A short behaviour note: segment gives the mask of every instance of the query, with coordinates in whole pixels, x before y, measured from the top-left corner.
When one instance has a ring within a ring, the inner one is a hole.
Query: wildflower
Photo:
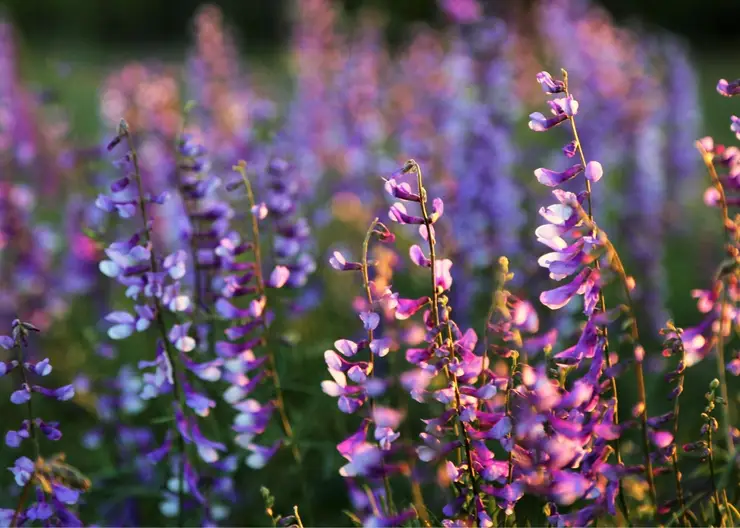
[[[28,415],[22,422],[18,430],[7,430],[4,443],[9,447],[18,448],[29,439],[33,440],[36,462],[25,456],[18,457],[12,467],[8,468],[19,487],[28,489],[35,496],[35,500],[31,499],[28,504],[20,502],[17,509],[11,514],[11,518],[17,521],[26,519],[46,521],[52,519],[56,522],[63,523],[70,519],[77,519],[67,508],[77,503],[82,492],[88,490],[89,482],[81,476],[79,480],[79,490],[70,488],[61,471],[55,471],[54,467],[63,463],[63,458],[58,455],[45,460],[39,450],[38,434],[42,434],[50,441],[57,441],[63,436],[58,422],[47,422],[31,414],[33,408],[30,403],[34,393],[60,401],[67,401],[75,395],[73,385],[68,385],[55,389],[49,389],[40,385],[29,385],[30,379],[46,377],[51,371],[52,367],[48,358],[37,362],[25,361],[29,333],[38,330],[34,325],[15,319],[12,324],[13,338],[2,338],[1,342],[17,352],[16,365],[23,363],[23,370],[18,370],[18,377],[21,388],[13,392],[10,399],[15,404],[28,403],[27,409]],[[65,464],[66,471],[76,470]],[[77,521],[69,525],[82,525]],[[49,503],[46,492],[51,499]]]
[[[729,82],[725,79],[719,79],[717,86],[717,92],[721,95],[729,97],[735,96],[740,94],[740,79],[733,81]]]

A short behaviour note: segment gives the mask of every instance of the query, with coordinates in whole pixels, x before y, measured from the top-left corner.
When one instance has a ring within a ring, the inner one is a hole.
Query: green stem
[[[363,286],[365,293],[369,308],[373,307],[373,302],[372,291],[370,286],[368,257],[370,240],[374,230],[380,220],[376,217],[372,222],[364,237],[362,248],[362,261],[361,259],[362,269]],[[383,479],[389,510],[391,512],[395,509],[390,482],[386,474]],[[370,351],[369,359],[370,371],[370,377],[374,377],[375,368],[374,365],[374,354]],[[368,345],[373,342],[374,334],[372,329],[368,327],[367,334]],[[376,404],[374,398],[370,397],[369,401],[371,409],[371,414],[374,414]]]
[[[282,429],[290,444],[292,455],[301,472],[304,472],[303,457],[299,447],[288,415],[275,352],[268,340],[269,329],[267,323],[266,315],[268,299],[263,272],[263,262],[259,224],[259,220],[255,209],[257,205],[252,186],[246,172],[246,163],[242,161],[233,169],[240,174],[246,190],[251,220],[252,242],[255,265],[255,278],[257,285],[257,294],[260,300],[264,300],[263,313],[261,320],[261,325],[265,339],[264,344],[268,357],[275,394],[275,406],[279,415]],[[306,509],[309,522],[312,518],[311,494],[306,484],[306,479],[302,478],[302,483],[304,496],[308,505]]]
[[[730,414],[729,395],[728,396],[726,369],[725,356],[724,352],[725,346],[725,319],[724,308],[727,301],[727,285],[722,280],[722,292],[720,298],[720,315],[716,349],[717,349],[717,367],[720,384],[720,394],[724,401],[721,406],[723,416],[725,440],[729,458],[733,460],[736,452],[732,432],[732,423]]]
[[[25,504],[32,486],[33,476],[24,486],[20,495],[19,500],[10,523],[10,527],[14,527],[18,526],[18,520]]]
[[[726,369],[724,353],[724,322],[725,318],[724,307],[727,301],[727,287],[720,272],[717,276],[722,288],[720,302],[719,327],[717,337],[717,366],[720,384],[720,394],[724,401],[722,405],[723,431],[730,461],[735,459],[736,450],[733,438],[731,408],[729,404],[729,399],[726,376]],[[740,241],[740,231],[734,227],[729,215],[729,208],[725,191],[714,164],[714,155],[706,150],[698,140],[695,144],[701,155],[711,181],[719,195],[719,204],[728,245],[728,254],[737,262],[738,256],[738,245]],[[739,465],[738,460],[734,464]]]
[[[682,484],[682,475],[679,468],[678,459],[678,447],[673,449],[672,458],[672,462],[676,488],[676,494],[680,509],[685,512],[686,507]],[[674,402],[673,415],[673,433],[674,443],[677,442],[679,426],[680,395],[682,392],[685,377],[683,373],[678,377],[677,384],[677,395]],[[685,368],[684,364],[685,358],[685,349],[681,340],[680,347],[679,363]],[[690,526],[688,516],[684,513],[682,517],[685,525]]]
[[[719,520],[720,526],[724,526],[724,519],[720,511],[720,500],[716,483],[714,464],[713,448],[712,427],[712,423],[707,423],[707,438],[709,446],[708,465],[709,465],[711,485],[712,494],[715,507],[715,521]]]
[[[138,192],[138,201],[141,217],[144,224],[143,232],[145,244],[149,246],[151,272],[154,276],[158,271],[158,264],[156,259],[152,240],[149,229],[149,219],[146,208],[142,177],[138,161],[138,156],[134,142],[127,125],[123,132],[129,150]],[[184,414],[186,410],[184,393],[179,381],[178,375],[179,371],[177,359],[177,355],[172,349],[163,315],[163,309],[159,297],[152,295],[156,313],[155,320],[161,336],[166,356],[173,370],[172,377],[173,391],[179,406]],[[175,429],[178,433],[178,450],[180,454],[180,465],[178,479],[178,522],[180,526],[184,525],[184,467],[187,456],[184,438],[177,427]]]
[[[31,393],[26,403],[30,435],[32,442],[35,457],[34,464],[38,464],[41,460],[41,453],[34,413],[33,409]],[[22,345],[20,336],[23,328],[18,328],[19,332],[16,336],[15,348],[18,350],[16,356],[18,364],[17,369],[21,388],[25,385],[30,392],[30,385],[24,364],[23,343]],[[34,476],[32,475],[24,486],[10,524],[10,526],[16,526],[17,522],[32,486]],[[21,324],[20,318],[17,318],[18,324]]]
[[[626,270],[616,249],[604,232],[599,230],[595,223],[587,216],[580,205],[574,201],[571,205],[578,213],[586,224],[596,233],[606,250],[610,264],[619,277],[624,291],[630,318],[630,336],[634,347],[639,344],[639,332],[634,305],[630,290],[630,282],[626,274]],[[652,462],[650,456],[650,445],[647,418],[647,402],[644,375],[643,363],[641,359],[635,362],[635,372],[637,381],[638,399],[638,404],[640,408],[640,414],[642,441],[645,463],[645,474],[649,487],[652,504],[657,508],[657,495],[654,478]]]
[[[586,169],[587,163],[582,143],[581,143],[576,124],[575,117],[571,115],[570,120],[571,128],[577,151],[579,154],[583,168]],[[616,377],[610,376],[610,384],[614,401],[614,405],[613,424],[619,425],[618,396],[618,391]],[[620,487],[618,492],[620,507],[627,523],[632,527],[621,478],[618,485]],[[607,326],[604,324],[601,328],[604,338],[604,353],[608,369],[612,367],[611,358],[609,351],[609,338]],[[588,217],[593,223],[592,189],[590,180],[584,178],[585,182],[588,213]],[[623,463],[621,452],[621,442],[619,437],[614,442],[615,453],[618,465],[622,467]],[[602,313],[606,313],[606,305],[605,296],[600,288],[599,295],[599,299],[600,309]],[[566,70],[562,70],[565,88],[565,93],[566,97],[570,96],[568,88],[568,75]],[[598,258],[593,265],[596,270],[600,271],[600,264]]]
[[[421,212],[425,227],[430,255],[432,298],[432,323],[436,329],[440,324],[439,305],[439,294],[436,282],[436,252],[435,248],[436,242],[432,230],[432,223],[426,206],[427,196],[423,183],[423,177],[421,168],[413,159],[406,163],[411,167],[410,171],[415,171],[417,175],[417,183]],[[445,365],[445,374],[452,384],[455,398],[455,407],[457,418],[455,425],[455,435],[462,435],[464,451],[466,456],[469,476],[475,500],[479,495],[478,483],[475,470],[473,465],[471,441],[464,425],[460,420],[460,412],[462,408],[460,391],[457,376],[449,371]],[[450,326],[446,324],[449,353],[454,356],[454,342]],[[477,515],[473,524],[477,527]]]

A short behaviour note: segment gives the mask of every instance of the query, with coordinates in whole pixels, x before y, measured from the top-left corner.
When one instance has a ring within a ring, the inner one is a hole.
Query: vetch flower
[[[362,269],[362,264],[358,262],[348,262],[342,253],[338,251],[335,251],[329,261],[331,266],[336,270],[341,271],[354,271]]]
[[[545,71],[540,71],[542,72],[537,73],[536,78],[541,87],[546,94],[552,94],[561,93],[565,91],[565,86],[562,80],[554,80],[549,73]]]
[[[583,166],[580,164],[576,164],[562,172],[553,171],[545,168],[538,168],[534,173],[539,183],[550,187],[554,187],[572,179],[579,174],[583,170]]]
[[[719,79],[716,89],[719,94],[724,96],[729,97],[740,95],[740,79],[729,82],[725,79]]]

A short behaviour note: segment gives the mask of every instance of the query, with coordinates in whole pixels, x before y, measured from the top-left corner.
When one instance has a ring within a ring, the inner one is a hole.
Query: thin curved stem
[[[18,520],[25,504],[32,486],[33,475],[25,485],[24,485],[12,518],[10,523],[10,527],[14,527],[18,526]]]
[[[715,521],[719,521],[720,526],[724,526],[724,519],[720,510],[720,499],[716,483],[714,464],[713,447],[712,428],[711,424],[708,424],[707,433],[707,439],[709,446],[708,462],[710,473],[710,478],[713,500],[715,507]]]
[[[416,171],[420,206],[426,232],[430,256],[431,281],[432,293],[432,323],[436,329],[440,324],[439,307],[439,293],[436,282],[436,252],[435,247],[436,243],[432,228],[432,222],[426,206],[427,194],[423,184],[423,177],[421,168],[413,159],[408,162],[412,171]],[[460,412],[462,408],[461,398],[457,376],[445,366],[445,374],[452,384],[455,398],[455,407],[457,418],[455,424],[456,434],[461,434],[467,462],[468,471],[475,500],[479,495],[479,491],[476,473],[473,465],[471,441],[464,424],[460,420]],[[454,341],[450,325],[446,325],[448,346],[451,355],[454,354]],[[474,523],[477,527],[477,515]],[[456,425],[460,423],[459,429]]]
[[[302,454],[296,440],[295,434],[288,415],[275,352],[268,341],[267,336],[269,332],[266,317],[262,315],[261,322],[264,338],[264,345],[267,352],[275,394],[275,404],[284,434],[289,441],[292,455],[300,470],[304,471]],[[266,312],[268,300],[263,271],[263,262],[259,224],[256,208],[256,202],[252,186],[246,172],[246,163],[241,161],[233,169],[240,174],[246,190],[250,211],[252,238],[252,248],[255,264],[255,278],[257,285],[257,294],[261,300],[264,300],[263,314]],[[308,505],[307,510],[309,522],[313,517],[311,503],[311,494],[306,484],[306,479],[302,479],[303,493]]]
[[[250,211],[252,235],[252,244],[255,263],[255,279],[257,283],[257,295],[266,301],[262,311],[266,311],[267,297],[263,273],[262,258],[259,225],[257,214],[254,210],[256,206],[253,190],[250,182],[246,174],[246,165],[241,163],[233,168],[241,175],[246,190]],[[298,464],[302,464],[302,456],[294,438],[294,433],[287,413],[274,350],[265,342],[276,394],[276,405],[284,432],[291,444],[291,449],[295,460]],[[265,334],[269,331],[266,319],[263,315],[261,319],[261,325]]]
[[[578,132],[574,115],[569,117],[571,128],[576,148],[585,171],[587,164],[584,150]],[[615,425],[619,424],[618,397],[618,391],[616,377],[610,376],[610,384],[614,401],[614,407],[613,422]],[[618,492],[620,507],[627,523],[632,527],[621,478],[618,484],[619,488]],[[609,351],[609,338],[607,325],[605,323],[601,328],[604,339],[604,353],[608,369],[612,367],[611,358]],[[588,211],[588,217],[593,223],[592,189],[591,181],[584,177],[586,189],[586,195]],[[615,453],[618,465],[623,466],[621,450],[621,441],[618,437],[614,442]],[[606,304],[605,297],[601,288],[599,291],[599,299],[600,309],[602,313],[606,313]],[[568,85],[568,75],[567,71],[562,69],[566,97],[570,96]],[[593,265],[596,270],[600,271],[600,264],[597,258]]]
[[[373,303],[372,291],[370,286],[368,257],[370,240],[375,228],[380,220],[376,217],[372,222],[366,233],[363,241],[361,258],[363,285],[368,303],[368,307],[372,307]],[[384,474],[383,479],[384,487],[388,503],[387,506],[391,512],[394,508],[392,491],[388,477]],[[370,371],[370,377],[374,377],[375,372],[374,353],[370,351],[369,359]],[[367,328],[367,337],[368,345],[373,342],[374,333],[372,328]],[[371,397],[369,400],[371,411],[371,416],[375,411],[375,399]]]
[[[630,289],[630,281],[626,274],[625,268],[615,247],[603,231],[599,230],[595,223],[587,216],[580,205],[575,201],[570,205],[577,210],[584,222],[597,234],[607,253],[608,259],[613,269],[619,277],[622,285],[630,316],[630,336],[634,345],[638,345],[640,340],[635,308]],[[645,385],[643,363],[641,359],[635,362],[635,372],[637,381],[638,401],[640,408],[640,415],[642,439],[645,461],[645,475],[648,483],[650,496],[653,504],[657,508],[657,494],[654,479],[652,461],[650,457],[650,444],[648,432],[647,413],[647,401]]]
[[[678,459],[678,448],[674,448],[671,455],[676,488],[676,495],[681,511],[686,511],[686,507],[682,483],[682,476],[679,468]],[[683,373],[679,375],[677,382],[677,394],[674,402],[673,415],[673,433],[674,443],[678,437],[679,427],[680,396],[682,392],[685,378]],[[682,340],[680,343],[680,348],[679,363],[683,366],[685,359],[685,351]],[[685,513],[682,516],[684,524],[690,526],[688,515]]]

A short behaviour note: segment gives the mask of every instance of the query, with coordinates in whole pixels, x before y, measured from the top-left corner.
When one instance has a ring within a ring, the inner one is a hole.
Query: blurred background
[[[115,64],[134,58],[178,59],[183,57],[191,40],[194,16],[202,2],[195,0],[172,1],[114,0],[102,3],[91,0],[72,0],[61,2],[50,0],[3,0],[0,4],[0,15],[14,25],[24,73],[31,81],[49,82],[61,71],[74,76],[76,88],[72,94],[70,111],[75,115],[90,115],[92,88],[96,79]],[[700,74],[712,77],[734,58],[732,50],[737,39],[732,22],[740,13],[740,4],[724,0],[707,0],[698,8],[696,2],[664,0],[645,2],[638,0],[603,0],[598,3],[606,9],[618,24],[649,32],[669,32],[690,45],[692,58]],[[272,61],[289,47],[297,0],[251,1],[225,0],[217,3],[229,23],[231,33],[242,57],[258,68],[269,63],[269,69],[285,71],[285,62]],[[356,21],[370,11],[382,21],[383,35],[393,50],[409,40],[410,28],[423,24],[438,29],[450,26],[450,22],[436,0],[334,0],[331,4],[344,12],[348,20]],[[485,3],[492,12],[505,18],[520,18],[536,4],[536,0],[491,1]],[[708,99],[701,99],[708,117],[720,116],[722,111]],[[93,134],[92,121],[81,119],[74,133]],[[717,120],[708,119],[709,126]]]
[[[290,255],[278,229],[270,233],[269,261],[291,263],[293,281],[275,330],[287,352],[281,361],[287,401],[306,451],[318,518],[342,526],[347,495],[336,469],[343,463],[334,445],[356,425],[340,413],[318,385],[327,376],[322,353],[356,324],[357,285],[326,266],[332,251],[341,248],[356,257],[367,223],[376,215],[388,220],[381,178],[412,156],[427,170],[431,194],[444,197],[447,208],[439,229],[441,245],[454,262],[453,304],[459,323],[482,328],[499,255],[508,255],[517,277],[511,288],[538,306],[542,330],[558,327],[564,347],[578,330],[567,318],[539,307],[536,297],[553,283],[536,263],[542,249],[534,240],[538,209],[552,198],[531,174],[537,167],[563,168],[564,131],[542,137],[526,128],[529,113],[547,110],[535,73],[569,69],[572,89],[581,102],[579,125],[590,156],[604,164],[606,175],[595,192],[599,215],[637,279],[636,299],[650,358],[651,411],[668,411],[658,330],[669,316],[688,329],[702,323],[691,290],[708,287],[723,252],[720,214],[702,202],[708,180],[693,141],[709,134],[719,143],[734,143],[728,120],[737,104],[715,92],[718,78],[736,78],[740,2],[725,0],[605,0],[482,0],[479,15],[470,17],[470,0],[230,0],[206,4],[192,0],[4,0],[0,2],[0,196],[4,222],[0,245],[0,325],[20,313],[43,329],[40,347],[52,356],[60,384],[74,379],[78,392],[73,410],[63,411],[66,437],[61,447],[95,482],[85,513],[88,519],[119,519],[122,498],[132,498],[129,525],[155,519],[160,509],[159,487],[145,489],[134,473],[118,474],[120,462],[157,444],[135,425],[162,424],[161,409],[144,408],[130,384],[138,360],[151,360],[153,338],[139,335],[113,349],[102,315],[128,301],[97,271],[103,248],[116,233],[93,204],[114,178],[105,146],[123,116],[136,132],[151,190],[171,189],[176,140],[184,126],[207,146],[216,175],[224,175],[239,158],[255,167],[258,192],[270,197],[276,186],[265,170],[274,155],[288,159],[296,169],[285,198],[310,231]],[[264,522],[258,488],[263,483],[281,494],[280,507],[287,512],[301,492],[291,458],[283,452],[257,478],[240,464],[240,501],[231,520],[236,524]],[[425,284],[405,261],[413,235],[398,229],[398,247],[374,249],[382,279],[412,296],[424,294]],[[685,439],[694,438],[703,394],[717,370],[709,360],[689,373]],[[158,245],[173,251],[180,244],[177,207],[164,211],[155,227]],[[126,438],[93,436],[118,421],[132,425]],[[413,327],[400,325],[399,348],[413,345]],[[109,412],[110,389],[125,403],[118,410],[125,420]],[[628,413],[634,387],[626,380],[623,404]],[[185,120],[181,112],[190,99],[198,104]],[[699,346],[696,363],[709,351]]]
[[[195,0],[176,1],[114,0],[102,3],[91,0],[72,0],[61,2],[50,0],[5,0],[0,3],[6,15],[13,19],[29,44],[45,49],[60,44],[93,44],[103,49],[129,47],[135,43],[143,47],[158,46],[166,48],[186,45],[187,30],[200,3]],[[663,28],[688,38],[696,46],[728,47],[727,37],[735,34],[732,22],[740,15],[740,6],[729,0],[707,0],[699,5],[691,0],[656,0],[649,2],[638,0],[605,0],[601,2],[620,22],[630,21]],[[217,3],[235,28],[239,29],[240,42],[248,52],[277,49],[288,44],[291,0],[257,1],[224,0]],[[384,16],[390,25],[388,32],[397,39],[411,23],[422,21],[437,25],[443,20],[437,3],[433,0],[335,0],[335,4],[351,13],[370,8]],[[491,1],[499,11],[527,9],[533,0]]]

